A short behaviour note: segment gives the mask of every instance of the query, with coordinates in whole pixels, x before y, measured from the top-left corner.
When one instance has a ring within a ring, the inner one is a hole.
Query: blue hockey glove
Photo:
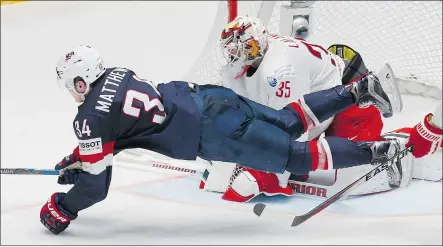
[[[65,210],[61,205],[62,202],[66,193],[54,193],[45,204],[42,208],[40,212],[40,219],[41,223],[53,233],[58,234],[66,229],[69,225],[71,221],[77,218],[77,215],[72,214]]]
[[[59,176],[57,182],[59,184],[64,185],[75,184],[77,180],[80,173],[85,171],[83,171],[79,169],[73,169],[71,170],[64,170],[62,175]]]
[[[77,155],[76,155],[73,153],[67,156],[55,166],[55,170],[59,170],[64,169],[74,164],[80,160]]]
[[[64,159],[55,166],[55,170],[58,170],[65,169],[62,174],[58,178],[58,179],[57,183],[62,185],[71,184],[75,184],[76,181],[80,172],[83,172],[79,169],[75,169],[73,166],[74,169],[70,169],[70,165],[71,166],[80,161],[78,157],[78,156],[73,153],[64,158]]]

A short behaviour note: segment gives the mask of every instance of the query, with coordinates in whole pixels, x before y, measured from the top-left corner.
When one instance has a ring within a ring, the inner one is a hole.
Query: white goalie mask
[[[242,77],[253,63],[264,56],[268,46],[268,33],[262,21],[257,18],[242,16],[238,16],[224,28],[221,34],[220,44],[223,52],[224,57],[227,61],[228,65],[235,74],[235,79]]]
[[[100,77],[106,70],[103,64],[102,58],[101,58],[96,50],[88,46],[82,45],[77,46],[71,51],[60,58],[57,64],[56,70],[58,83],[62,91],[71,93],[70,94],[75,98],[77,102],[81,102],[85,100],[85,96],[89,91],[90,85]],[[79,81],[83,81],[85,83],[78,84]]]

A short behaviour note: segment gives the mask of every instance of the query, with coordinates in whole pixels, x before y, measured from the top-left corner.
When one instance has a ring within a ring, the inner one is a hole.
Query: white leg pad
[[[212,166],[208,166],[205,172],[209,172],[206,179],[204,174],[202,181],[200,185],[200,189],[207,191],[218,192],[224,193],[229,185],[230,178],[236,165],[235,163],[228,163],[224,162],[213,161]]]

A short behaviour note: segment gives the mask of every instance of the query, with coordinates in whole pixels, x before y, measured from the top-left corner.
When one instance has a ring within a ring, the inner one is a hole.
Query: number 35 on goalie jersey
[[[265,88],[258,90],[264,94],[263,98],[268,102],[260,102],[274,108],[280,109],[290,102],[296,101],[300,97],[305,94],[333,87],[341,84],[343,61],[337,56],[329,52],[320,45],[312,44],[302,40],[288,37],[283,37],[276,35],[270,35],[269,40],[269,49],[259,68],[260,78],[263,82],[259,83]]]
[[[79,145],[74,151],[82,162],[84,170],[92,174],[99,174],[112,164],[115,148],[117,145],[119,150],[126,148],[144,147],[151,148],[156,143],[149,137],[158,132],[167,116],[160,95],[155,86],[151,82],[139,79],[132,71],[121,68],[107,69],[106,73],[93,84],[83,104],[78,107],[78,113],[73,123],[74,131],[78,139]]]

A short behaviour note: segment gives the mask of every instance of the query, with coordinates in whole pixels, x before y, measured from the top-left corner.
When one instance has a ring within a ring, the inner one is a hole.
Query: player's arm
[[[78,138],[79,145],[74,150],[73,154],[68,156],[70,161],[64,164],[74,161],[79,161],[82,165],[83,170],[66,170],[61,178],[59,178],[59,183],[71,183],[75,185],[66,193],[57,192],[51,195],[47,203],[43,206],[40,214],[41,222],[52,232],[57,234],[65,230],[69,225],[72,220],[76,219],[79,211],[89,207],[98,202],[106,198],[109,187],[111,176],[111,168],[113,157],[114,142],[106,139],[107,137],[102,134],[102,127],[98,118],[94,116],[83,116],[79,115],[74,122],[74,130]]]
[[[414,149],[412,153],[414,157],[419,158],[429,154],[435,153],[442,144],[442,136],[443,132],[442,127],[442,102],[437,108],[436,108],[434,112],[426,115],[423,120],[414,127],[410,135],[409,142],[405,145],[408,147],[414,145]]]

